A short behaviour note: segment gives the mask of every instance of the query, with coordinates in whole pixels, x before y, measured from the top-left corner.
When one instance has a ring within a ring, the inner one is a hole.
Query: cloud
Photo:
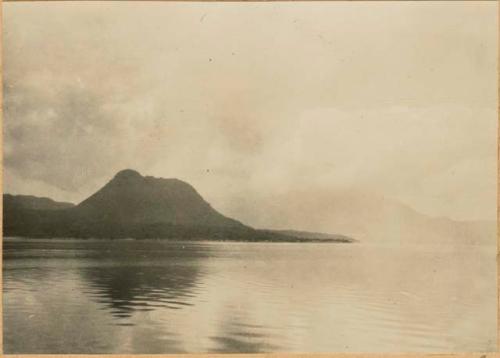
[[[491,216],[489,196],[495,193],[489,178],[493,161],[496,100],[496,3],[432,5],[403,3],[372,4],[354,3],[255,3],[246,5],[227,3],[80,3],[10,3],[4,5],[4,114],[5,190],[19,193],[29,188],[32,194],[54,193],[56,199],[79,201],[94,191],[118,170],[129,167],[154,176],[178,177],[192,183],[211,202],[223,204],[238,193],[273,193],[302,186],[338,189],[354,187],[383,192],[431,214],[465,217]],[[463,200],[446,200],[454,191],[463,190],[464,181],[471,183]],[[471,198],[484,205],[484,211],[468,209]],[[458,168],[459,176],[448,174],[451,168]],[[482,165],[467,165],[478,160]]]

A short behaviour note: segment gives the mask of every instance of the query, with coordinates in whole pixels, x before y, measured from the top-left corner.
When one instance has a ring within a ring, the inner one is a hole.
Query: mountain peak
[[[106,222],[106,225],[118,225],[114,228],[118,230],[125,225],[141,225],[145,227],[149,225],[157,225],[209,227],[233,227],[244,228],[243,224],[224,216],[211,207],[191,185],[178,179],[157,178],[149,176],[143,176],[137,171],[130,169],[125,169],[118,172],[113,179],[92,195],[73,208],[75,220],[83,222]]]
[[[142,179],[143,177],[139,172],[132,169],[125,169],[120,171],[115,175],[114,179]]]

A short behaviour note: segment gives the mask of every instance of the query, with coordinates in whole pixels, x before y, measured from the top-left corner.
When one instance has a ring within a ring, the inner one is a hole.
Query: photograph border
[[[384,357],[401,358],[449,358],[453,357],[460,358],[483,358],[500,357],[500,272],[499,260],[500,256],[500,232],[498,224],[500,220],[500,107],[499,99],[500,95],[500,23],[500,0],[479,0],[482,2],[497,2],[497,8],[497,86],[497,219],[496,232],[497,244],[496,248],[497,306],[497,352],[461,353],[336,353],[251,353],[247,354],[237,353],[199,353],[177,354],[4,354],[3,349],[3,289],[0,294],[2,301],[0,305],[0,333],[0,356],[15,358],[19,357],[46,358],[52,357],[85,358],[105,357],[124,358],[144,357],[211,358],[223,357],[232,358],[347,358],[380,358]],[[62,1],[97,2],[101,1],[122,2],[174,2],[178,3],[187,2],[240,2],[244,3],[261,2],[344,2],[370,3],[375,2],[394,2],[409,3],[414,2],[437,3],[457,2],[466,3],[474,3],[478,0],[0,0],[0,55],[0,78],[3,82],[3,3],[14,2],[58,2]],[[3,85],[0,88],[0,122],[2,129],[0,136],[0,148],[2,149],[0,175],[0,186],[3,192]],[[0,241],[0,263],[2,267],[0,271],[0,284],[3,288],[3,235]],[[3,202],[0,206],[0,217],[3,218]],[[3,219],[0,226],[3,233]]]

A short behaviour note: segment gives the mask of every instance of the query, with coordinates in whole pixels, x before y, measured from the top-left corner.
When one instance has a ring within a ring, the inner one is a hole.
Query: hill
[[[117,173],[106,185],[76,206],[66,203],[58,203],[46,198],[37,198],[15,197],[8,194],[4,195],[4,236],[44,237],[101,238],[126,238],[149,239],[155,238],[217,240],[264,241],[315,241],[315,237],[264,230],[256,230],[218,212],[189,184],[177,179],[167,179],[144,176],[133,170],[127,169]],[[333,237],[322,237],[320,241],[339,242],[350,242],[344,238]]]
[[[187,183],[177,179],[154,178],[149,176],[143,177],[138,172],[128,169],[117,173],[114,178],[101,189],[78,205],[71,209],[72,215],[92,221],[103,221],[117,223],[132,223],[149,224],[162,223],[176,225],[192,225],[214,227],[232,227],[245,228],[242,223],[224,216],[211,207],[197,192],[192,186]]]
[[[73,207],[75,205],[73,203],[63,202],[57,202],[49,198],[43,197],[37,197],[29,195],[18,195],[4,194],[3,199],[4,210],[10,211],[13,210],[31,209],[38,210],[54,210],[65,209]]]

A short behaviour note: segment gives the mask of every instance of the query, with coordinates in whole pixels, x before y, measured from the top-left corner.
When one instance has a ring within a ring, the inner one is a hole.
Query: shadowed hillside
[[[204,240],[278,241],[304,241],[353,242],[350,238],[339,235],[322,235],[310,233],[287,232],[277,232],[270,230],[256,230],[221,214],[202,198],[192,186],[178,179],[167,179],[144,176],[133,170],[128,169],[119,172],[110,181],[94,194],[76,206],[66,203],[59,203],[43,198],[31,198],[30,202],[23,197],[14,197],[10,195],[4,195],[4,236],[46,237],[101,238],[128,238],[147,239],[158,238]]]
[[[113,179],[97,192],[72,209],[73,214],[86,220],[120,223],[139,223],[143,224],[166,223],[174,225],[190,225],[214,227],[233,227],[244,228],[244,225],[237,221],[226,217],[214,210],[196,191],[190,184],[177,179],[167,179],[141,176],[138,172],[131,170],[122,170]]]
[[[40,210],[55,210],[71,208],[74,204],[66,202],[57,202],[49,198],[43,198],[27,195],[18,195],[4,194],[3,199],[4,210],[8,211],[17,210],[29,209]]]

